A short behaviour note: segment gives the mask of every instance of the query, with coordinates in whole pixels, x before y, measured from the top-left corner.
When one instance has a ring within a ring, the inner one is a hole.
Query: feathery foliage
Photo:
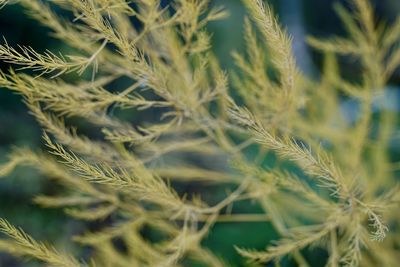
[[[211,50],[211,34],[205,29],[208,22],[224,18],[227,14],[221,7],[210,8],[209,0],[176,0],[166,7],[160,6],[159,1],[91,0],[17,0],[0,2],[0,8],[9,3],[21,5],[29,15],[50,29],[53,35],[71,48],[71,55],[48,51],[40,52],[28,46],[10,46],[5,39],[0,46],[0,60],[10,65],[8,72],[0,72],[0,86],[21,94],[31,113],[43,129],[47,154],[20,147],[10,153],[8,161],[0,165],[0,176],[5,177],[20,165],[31,167],[65,187],[65,194],[57,196],[35,196],[34,202],[46,208],[64,208],[66,213],[77,220],[96,221],[112,218],[112,224],[96,232],[87,232],[73,238],[78,243],[93,249],[80,261],[36,240],[1,218],[0,231],[8,237],[0,240],[0,249],[15,256],[34,258],[52,266],[190,266],[195,262],[217,267],[227,266],[226,262],[202,243],[215,224],[222,222],[267,221],[280,238],[276,241],[266,240],[266,250],[259,250],[232,245],[243,257],[255,262],[279,262],[290,255],[301,266],[309,266],[303,254],[305,248],[319,247],[328,253],[327,266],[388,266],[400,260],[397,252],[399,216],[397,212],[400,193],[388,151],[395,130],[396,112],[382,107],[377,121],[373,119],[375,97],[384,93],[390,78],[400,64],[400,18],[391,25],[377,26],[371,4],[366,0],[352,0],[352,11],[338,5],[336,9],[349,35],[322,40],[310,37],[308,43],[324,55],[324,69],[317,81],[303,75],[297,66],[292,50],[292,39],[280,25],[271,8],[259,0],[242,0],[249,13],[244,25],[246,54],[232,53],[239,71],[226,74]],[[180,192],[178,184],[194,184],[235,189],[217,202],[189,192]],[[357,83],[344,79],[337,58],[344,55],[355,57],[361,74]],[[235,203],[249,200],[259,204],[264,213],[250,214],[231,213],[231,208]],[[358,117],[351,121],[341,112],[342,99],[355,99],[360,105]],[[79,119],[97,131],[96,138],[69,124]],[[143,118],[134,123],[115,113],[132,109]],[[190,158],[223,161],[217,169],[192,162]],[[160,234],[162,240],[148,241],[142,234],[145,227]],[[274,166],[266,168],[263,159],[272,153],[278,158]],[[257,148],[258,154],[254,159],[244,152],[249,146]],[[120,237],[127,250],[123,253],[112,241]],[[55,9],[63,10],[68,16],[62,18]],[[370,130],[376,124],[376,134]]]

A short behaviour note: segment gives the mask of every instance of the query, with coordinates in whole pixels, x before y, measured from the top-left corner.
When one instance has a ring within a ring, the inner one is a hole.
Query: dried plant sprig
[[[42,243],[35,241],[32,237],[28,235],[20,229],[14,227],[7,221],[3,219],[0,219],[0,232],[4,233],[13,239],[17,244],[19,249],[18,254],[20,254],[35,258],[36,258],[53,266],[72,267],[85,266],[70,256],[65,255],[59,252],[53,248]]]
[[[80,72],[86,69],[89,59],[82,57],[76,56],[72,56],[69,58],[70,60],[65,59],[63,55],[58,56],[50,51],[45,51],[44,53],[40,54],[30,47],[24,47],[20,46],[20,51],[17,50],[9,46],[7,42],[3,45],[0,45],[0,59],[8,63],[12,63],[21,66],[21,69],[30,69],[41,72],[43,74],[56,72],[55,77],[67,72],[76,71]]]
[[[324,225],[313,226],[308,229],[303,229],[291,232],[289,232],[288,238],[285,238],[278,241],[273,245],[268,247],[266,252],[260,251],[249,250],[237,248],[238,252],[242,255],[254,261],[261,262],[266,262],[286,255],[310,245],[319,242],[319,240],[323,238],[339,226],[343,219],[339,217],[327,221]]]
[[[232,104],[232,107],[229,112],[232,119],[236,121],[240,124],[248,127],[257,142],[264,145],[269,149],[276,151],[279,155],[300,165],[305,172],[320,179],[320,182],[322,186],[330,188],[333,194],[337,194],[341,197],[347,198],[349,190],[344,182],[339,170],[335,169],[334,165],[330,161],[329,157],[320,153],[318,158],[312,155],[308,148],[299,146],[294,139],[285,140],[274,136],[268,132],[257,118],[246,109],[238,107],[236,104]]]
[[[251,13],[252,17],[256,23],[264,37],[270,51],[271,51],[271,55],[274,66],[278,69],[281,76],[282,88],[288,95],[293,94],[293,92],[296,88],[296,84],[297,68],[294,57],[292,53],[291,43],[291,39],[288,35],[279,25],[270,7],[265,5],[262,0],[247,0],[243,2]]]

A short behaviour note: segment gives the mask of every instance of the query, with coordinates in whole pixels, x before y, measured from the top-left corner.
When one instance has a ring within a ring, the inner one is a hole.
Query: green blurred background
[[[28,168],[20,168],[7,179],[0,179],[0,216],[21,227],[38,239],[45,240],[58,244],[67,249],[76,249],[68,240],[70,236],[89,226],[84,223],[68,219],[61,210],[49,209],[42,209],[31,203],[33,195],[50,193],[59,190],[55,185],[40,177],[38,173]],[[296,56],[302,71],[317,77],[320,67],[320,57],[306,46],[304,39],[307,35],[326,36],[333,34],[343,35],[343,29],[332,8],[332,4],[339,1],[326,0],[270,0],[279,16],[280,20],[294,37],[294,47]],[[0,88],[0,162],[4,162],[12,146],[27,146],[38,150],[42,148],[41,141],[41,130],[22,102],[21,97],[9,91]],[[261,249],[266,245],[265,240],[274,239],[274,234],[267,223],[232,224],[226,223],[217,225],[204,243],[225,258],[234,266],[244,266],[232,246],[233,243],[242,246],[250,246]],[[65,49],[62,43],[49,37],[49,31],[27,16],[24,9],[17,5],[12,5],[0,10],[0,35],[5,37],[11,45],[19,44],[31,46],[36,49],[41,50],[48,49],[55,52]],[[213,48],[225,69],[234,68],[231,56],[232,51],[243,51],[243,19],[245,12],[240,0],[214,0],[212,4],[225,6],[230,15],[226,20],[211,23],[208,28],[213,34]],[[396,16],[400,14],[400,0],[377,0],[374,4],[378,18],[389,22],[394,20]],[[0,266],[28,266],[27,262],[22,262],[0,253]],[[321,251],[320,256],[309,259],[313,266],[323,266],[326,255]],[[396,73],[390,84],[394,87],[400,83],[400,73]],[[350,61],[344,61],[345,67],[348,73],[355,75]],[[0,64],[2,70],[8,67],[4,64]],[[285,266],[293,266],[288,261]],[[240,206],[236,209],[247,209]],[[346,6],[346,1],[340,1]],[[98,227],[96,224],[88,227]],[[80,250],[76,253],[85,253]]]

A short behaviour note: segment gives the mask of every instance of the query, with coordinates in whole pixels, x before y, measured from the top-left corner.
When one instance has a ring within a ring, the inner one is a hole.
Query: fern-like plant
[[[267,246],[263,251],[232,244],[240,254],[255,265],[274,261],[277,265],[290,255],[299,266],[310,266],[304,255],[304,248],[319,247],[327,252],[326,266],[398,266],[400,259],[398,248],[400,242],[398,204],[400,192],[396,184],[396,163],[391,161],[388,153],[396,122],[396,112],[382,107],[377,113],[374,109],[376,97],[385,93],[386,84],[400,63],[400,18],[391,26],[377,24],[370,3],[366,0],[352,0],[352,12],[339,5],[337,11],[348,33],[347,37],[335,37],[325,40],[309,38],[309,44],[324,54],[324,67],[319,80],[304,76],[296,65],[290,37],[279,24],[271,9],[260,0],[242,0],[249,13],[244,24],[246,55],[232,54],[239,71],[226,73],[211,50],[211,36],[206,29],[207,22],[224,18],[227,12],[220,8],[209,8],[209,0],[176,0],[166,7],[153,0],[16,0],[9,3],[21,5],[30,15],[52,31],[54,36],[70,47],[73,55],[49,51],[39,52],[30,47],[12,47],[5,41],[0,46],[0,60],[11,65],[8,71],[0,73],[0,86],[21,94],[30,111],[43,128],[47,152],[36,152],[26,148],[15,149],[0,167],[0,176],[7,176],[19,165],[28,165],[66,188],[60,196],[38,196],[33,200],[41,206],[65,208],[67,214],[79,220],[96,221],[112,216],[111,225],[96,232],[87,232],[73,238],[76,242],[93,249],[83,260],[37,241],[4,219],[0,219],[0,231],[6,235],[0,241],[0,249],[15,256],[34,258],[50,266],[196,266],[229,266],[226,262],[201,242],[219,222],[266,220],[280,237],[277,241],[265,240]],[[180,189],[195,182],[200,186],[235,188],[216,202]],[[354,57],[360,73],[357,83],[344,79],[337,58],[342,55]],[[250,200],[259,204],[263,212],[255,214],[231,213],[232,204]],[[350,121],[341,106],[345,98],[359,102],[359,114]],[[100,132],[85,137],[80,128],[72,127],[70,118],[79,119]],[[133,121],[117,114],[122,110],[133,110],[142,117]],[[160,239],[151,242],[143,237],[143,228],[159,233]],[[265,155],[276,155],[277,161],[266,168]],[[120,237],[127,250],[122,252],[112,241]],[[250,147],[257,151],[257,157],[244,152]],[[67,16],[61,17],[54,9],[62,10]],[[199,163],[205,159],[222,163]],[[0,7],[10,1],[1,0]]]

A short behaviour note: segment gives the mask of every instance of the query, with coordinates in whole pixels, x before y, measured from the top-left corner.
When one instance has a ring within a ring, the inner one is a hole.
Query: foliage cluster
[[[243,0],[249,16],[245,21],[246,54],[232,53],[238,70],[226,73],[211,50],[211,36],[206,27],[207,23],[225,17],[227,13],[220,7],[210,8],[209,0],[176,0],[166,7],[153,0],[54,0],[43,2],[39,0],[0,0],[0,6],[13,3],[23,6],[34,19],[51,29],[53,35],[70,47],[70,54],[36,50],[25,46],[12,47],[5,40],[0,47],[0,61],[10,64],[9,71],[0,73],[0,86],[19,93],[44,131],[43,137],[48,154],[18,147],[0,167],[0,176],[5,177],[20,165],[30,166],[66,188],[59,196],[36,196],[34,201],[41,206],[64,208],[67,214],[79,220],[96,221],[112,217],[112,225],[96,232],[87,232],[75,237],[75,241],[92,249],[82,260],[38,241],[4,219],[0,219],[0,231],[9,237],[0,240],[0,249],[16,256],[35,258],[50,266],[193,266],[195,262],[208,266],[229,266],[225,261],[201,243],[214,225],[223,222],[267,220],[280,237],[261,251],[238,246],[236,250],[254,266],[273,261],[277,264],[285,257],[292,256],[299,266],[309,266],[303,254],[305,248],[318,247],[328,252],[326,266],[396,266],[400,260],[397,250],[400,241],[398,206],[400,191],[396,184],[396,163],[390,159],[389,150],[396,124],[396,112],[383,106],[376,112],[376,98],[384,94],[390,77],[400,64],[400,18],[391,26],[376,23],[372,7],[367,0],[352,0],[352,12],[339,5],[336,9],[348,33],[348,38],[336,37],[325,40],[310,38],[309,43],[324,55],[324,67],[319,80],[304,76],[296,65],[290,37],[279,24],[271,9],[260,0]],[[194,184],[203,187],[236,187],[216,203],[204,198],[200,193],[178,192],[179,185]],[[345,79],[337,59],[344,55],[354,58],[360,73],[359,82]],[[259,204],[265,212],[254,214],[231,213],[233,204],[250,200]],[[351,121],[340,106],[346,98],[358,102],[358,114]],[[129,109],[135,110],[142,117],[134,124],[117,113]],[[99,131],[93,136],[72,125],[77,119]],[[157,240],[145,239],[142,233],[145,228],[158,233]],[[276,155],[276,162],[270,166],[265,165],[265,155]],[[123,251],[113,241],[120,238],[126,247]],[[200,164],[202,160],[219,161],[220,165]],[[245,152],[250,148],[257,150],[256,157]],[[54,9],[63,10],[62,18]]]

